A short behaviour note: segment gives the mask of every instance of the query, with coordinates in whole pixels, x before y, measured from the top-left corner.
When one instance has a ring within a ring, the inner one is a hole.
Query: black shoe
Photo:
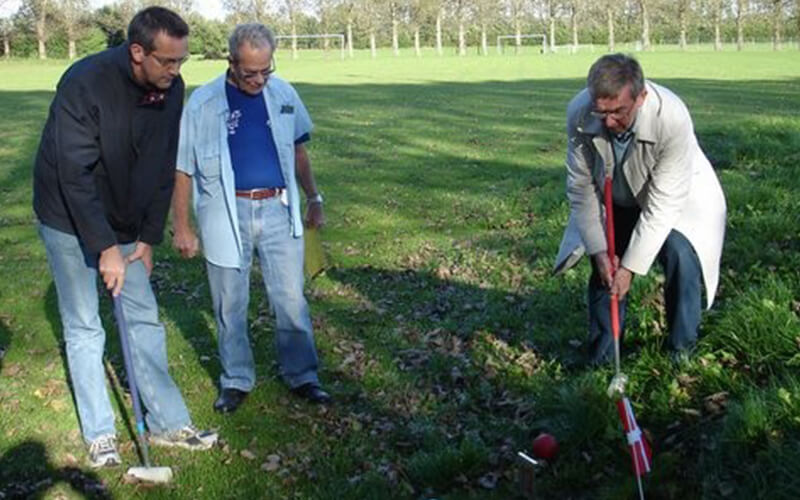
[[[319,404],[330,404],[332,400],[331,396],[318,385],[311,383],[307,383],[291,390],[292,393],[307,400],[312,403]]]
[[[214,404],[215,411],[222,413],[231,413],[237,410],[238,408],[246,398],[249,392],[242,391],[234,388],[223,388]]]

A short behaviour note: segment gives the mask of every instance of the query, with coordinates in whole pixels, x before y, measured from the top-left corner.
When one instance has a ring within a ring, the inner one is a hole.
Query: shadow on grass
[[[11,346],[12,334],[11,329],[7,327],[4,320],[0,317],[0,374],[2,374],[3,365],[3,361]]]
[[[38,441],[28,440],[5,452],[0,459],[0,498],[48,498],[48,491],[61,483],[69,484],[74,492],[78,493],[85,498],[96,498],[109,499],[113,497],[101,480],[95,473],[72,466],[56,467],[50,462],[45,446]]]
[[[338,268],[328,271],[328,276],[333,280],[353,288],[371,304],[366,310],[340,311],[348,317],[339,318],[343,324],[350,324],[357,328],[358,323],[376,322],[387,326],[396,325],[401,327],[405,324],[420,328],[441,329],[468,341],[478,332],[491,332],[495,337],[511,346],[526,344],[526,348],[536,350],[539,356],[564,362],[573,358],[574,351],[563,344],[574,336],[575,317],[566,322],[564,312],[574,309],[570,305],[578,305],[572,296],[573,291],[565,288],[547,293],[530,288],[526,293],[515,293],[499,288],[440,277],[428,270],[398,270],[380,269],[366,266],[357,268]],[[439,267],[439,273],[448,273],[452,267]]]
[[[47,112],[53,93],[41,91],[21,92],[0,91],[0,116],[9,117],[0,121],[0,136],[3,146],[0,150],[0,203],[3,207],[3,214],[0,218],[0,225],[5,226],[13,224],[29,224],[31,217],[26,215],[30,213],[33,163]]]
[[[576,363],[580,354],[566,344],[561,336],[573,334],[563,317],[560,326],[541,324],[545,311],[553,312],[552,300],[564,305],[571,300],[567,289],[546,298],[543,293],[510,293],[501,289],[485,288],[418,269],[395,270],[366,267],[330,269],[326,275],[359,302],[354,306],[326,306],[318,318],[325,331],[337,330],[350,340],[338,340],[333,349],[346,359],[339,365],[325,368],[349,389],[338,397],[336,410],[356,421],[378,444],[378,449],[367,452],[359,460],[370,463],[370,453],[396,457],[382,465],[383,473],[389,480],[406,484],[417,495],[465,494],[473,489],[471,485],[501,483],[493,496],[479,494],[476,498],[509,498],[515,486],[497,471],[513,472],[516,465],[515,453],[547,426],[535,410],[543,388],[530,378],[538,373],[548,380],[556,365]],[[368,499],[388,486],[374,468],[367,467],[335,489]],[[384,367],[379,374],[371,374],[369,358]],[[362,349],[348,352],[351,345],[363,345]],[[364,450],[362,446],[353,446],[348,449]]]

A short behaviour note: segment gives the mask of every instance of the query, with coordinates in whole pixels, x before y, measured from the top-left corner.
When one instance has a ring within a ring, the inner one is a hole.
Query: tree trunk
[[[481,27],[481,52],[483,56],[488,56],[487,30],[486,24],[482,22]]]
[[[392,14],[392,42],[393,52],[395,56],[399,56],[400,53],[399,50],[398,27],[399,26],[394,14]]]
[[[737,43],[737,51],[742,51],[744,42],[743,35],[744,13],[745,4],[746,0],[737,0],[736,3],[737,8],[736,17]]]
[[[722,0],[715,0],[711,7],[714,9],[713,15],[714,31],[715,38],[714,45],[714,50],[718,51],[722,50],[721,31]]]
[[[639,0],[641,10],[642,24],[642,49],[646,51],[650,50],[651,46],[650,36],[649,13],[647,9],[647,0]]]
[[[522,41],[521,34],[521,22],[518,16],[515,20],[515,54],[519,54],[521,51],[521,45]]]
[[[549,38],[548,49],[547,51],[551,53],[555,53],[556,49],[555,32],[555,9],[554,0],[547,0],[546,4],[548,23]]]
[[[10,59],[10,53],[11,53],[9,40],[6,36],[3,41],[4,51],[4,57],[6,60]]]
[[[687,12],[688,6],[686,3],[682,3],[679,7],[678,13],[679,21],[679,46],[681,50],[686,50],[687,46],[686,34],[687,30]]]
[[[327,16],[323,13],[320,20],[320,27],[323,34],[328,34],[328,25]],[[326,57],[330,47],[330,39],[326,37],[327,38],[323,38],[323,50],[326,55]]]
[[[436,23],[436,49],[439,56],[443,56],[442,41],[442,15],[441,10],[437,12]]]
[[[38,45],[38,53],[39,59],[47,59],[46,48],[46,19],[47,3],[42,1],[41,11],[36,22],[36,29]]]
[[[773,50],[778,51],[782,49],[781,30],[781,26],[783,14],[782,11],[783,4],[782,0],[773,0]]]
[[[349,56],[350,58],[354,58],[353,38],[352,29],[352,20],[348,18],[347,25],[347,44]]]
[[[78,33],[80,21],[80,15],[77,7],[67,2],[63,2],[64,11],[63,12],[62,22],[65,29],[65,33],[68,44],[68,56],[69,60],[73,60],[77,57],[76,40],[79,36]]]
[[[459,56],[466,56],[466,47],[465,30],[463,21],[459,21],[458,32]]]
[[[607,12],[608,38],[608,48],[609,52],[614,52],[615,48],[614,29],[614,14],[613,10],[610,4],[606,6]]]
[[[296,26],[294,15],[292,15],[290,20],[291,24],[292,46],[291,44],[292,50],[292,59],[298,59],[297,37]]]
[[[572,53],[577,53],[579,48],[578,27],[578,9],[577,4],[573,1],[570,18],[571,23],[572,43]]]
[[[377,57],[376,36],[375,30],[374,27],[370,29],[370,42],[371,56],[373,59]]]

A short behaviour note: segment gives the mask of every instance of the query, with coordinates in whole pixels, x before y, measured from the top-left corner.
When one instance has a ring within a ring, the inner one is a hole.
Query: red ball
[[[541,433],[533,440],[532,451],[536,458],[552,461],[558,453],[558,442],[553,435],[546,433]]]

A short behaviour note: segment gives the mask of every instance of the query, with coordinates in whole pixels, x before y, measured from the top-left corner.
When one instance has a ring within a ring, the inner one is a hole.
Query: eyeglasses
[[[258,76],[260,76],[266,81],[270,75],[276,71],[276,66],[275,61],[273,58],[270,63],[270,67],[263,70],[257,71],[244,71],[239,67],[238,62],[234,61],[233,63],[236,67],[237,76],[244,81],[251,82],[257,79]]]
[[[190,58],[190,54],[187,54],[180,58],[167,58],[159,56],[152,52],[148,54],[148,55],[154,58],[159,65],[165,68],[178,68],[186,62]]]
[[[622,119],[626,117],[630,112],[630,108],[622,108],[612,111],[603,111],[591,110],[590,115],[597,119],[604,120],[609,117],[617,121]]]

